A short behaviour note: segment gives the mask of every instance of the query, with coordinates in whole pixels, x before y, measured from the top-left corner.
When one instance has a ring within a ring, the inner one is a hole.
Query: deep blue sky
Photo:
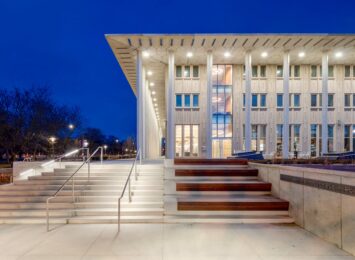
[[[262,0],[197,1],[146,0],[142,1],[126,0],[107,1],[75,0],[6,0],[0,0],[0,87],[6,88],[19,87],[27,87],[33,84],[49,84],[56,99],[60,104],[79,105],[90,126],[101,128],[107,134],[113,134],[123,138],[129,135],[135,135],[135,98],[104,37],[105,33],[221,33],[290,32],[355,33],[355,1],[351,0],[314,1],[310,0]]]

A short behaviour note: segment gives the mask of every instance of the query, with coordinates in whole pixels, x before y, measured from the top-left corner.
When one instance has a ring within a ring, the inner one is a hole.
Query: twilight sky
[[[112,134],[124,138],[129,135],[135,135],[136,127],[135,112],[136,114],[135,98],[104,37],[105,33],[298,33],[355,33],[355,0],[298,0],[294,1],[280,0],[221,0],[217,1],[203,0],[199,1],[187,0],[174,1],[170,0],[60,0],[0,0],[0,88],[27,87],[33,84],[41,85],[45,84],[50,85],[55,99],[60,104],[79,105],[89,126],[101,128],[106,134]]]

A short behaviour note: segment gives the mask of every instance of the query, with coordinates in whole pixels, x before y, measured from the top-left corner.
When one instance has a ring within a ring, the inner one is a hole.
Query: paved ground
[[[102,259],[106,260],[117,259],[143,260],[168,259],[198,260],[219,259],[225,260],[232,259],[245,259],[249,260],[260,259],[276,260],[283,259],[291,260],[296,259],[300,260],[321,259],[355,259],[336,247],[293,225],[218,225],[194,224],[190,225],[154,224],[132,224],[128,225],[122,225],[121,232],[117,237],[116,225],[66,225],[48,233],[45,230],[44,225],[0,225],[0,259],[10,260],[15,259],[41,259],[45,260],[88,259]]]

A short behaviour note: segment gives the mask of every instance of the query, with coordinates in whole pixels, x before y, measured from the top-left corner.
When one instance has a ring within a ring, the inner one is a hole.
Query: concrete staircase
[[[83,167],[75,177],[75,203],[72,199],[72,187],[70,181],[50,204],[50,223],[117,223],[117,200],[122,190],[131,166],[131,161],[125,164],[119,164],[115,163],[100,165],[91,164],[91,176],[89,182],[87,176],[87,168]],[[71,165],[61,169],[55,169],[50,172],[44,172],[38,176],[32,176],[25,180],[16,181],[12,184],[0,186],[0,223],[14,224],[23,223],[46,223],[46,199],[55,193],[64,182],[75,170],[77,166]],[[137,182],[132,177],[132,203],[128,202],[127,192],[121,203],[121,223],[151,223],[163,221],[163,164],[145,164],[138,167],[139,176]]]
[[[165,176],[165,190],[164,194],[165,214],[164,221],[174,223],[293,223],[293,219],[289,217],[288,210],[289,202],[276,198],[271,195],[271,183],[266,183],[259,180],[258,175],[258,170],[250,168],[245,160],[236,159],[218,160],[190,159],[176,159],[174,167],[166,169]]]

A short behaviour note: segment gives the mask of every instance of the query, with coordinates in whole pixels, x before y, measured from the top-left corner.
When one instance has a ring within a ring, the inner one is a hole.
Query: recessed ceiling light
[[[225,52],[224,54],[224,58],[225,57],[227,58],[231,56],[230,52]]]
[[[148,85],[153,86],[156,84],[153,82],[152,82]]]
[[[193,56],[193,53],[191,52],[189,52],[185,55],[189,58]]]
[[[155,95],[157,93],[154,91],[152,91],[152,95]]]
[[[151,76],[153,74],[152,71],[148,71],[147,74],[149,76]]]
[[[343,53],[341,52],[336,52],[335,55],[335,57],[339,58],[343,56]]]
[[[299,52],[298,56],[301,58],[305,57],[305,52]]]
[[[261,58],[262,57],[264,58],[268,56],[268,53],[266,52],[262,52],[261,54]]]
[[[158,106],[155,102],[154,105],[156,108]]]
[[[155,98],[153,98],[154,103],[156,101],[158,100]]]
[[[147,57],[146,58],[150,56],[149,52],[145,51],[142,52],[143,57]]]

